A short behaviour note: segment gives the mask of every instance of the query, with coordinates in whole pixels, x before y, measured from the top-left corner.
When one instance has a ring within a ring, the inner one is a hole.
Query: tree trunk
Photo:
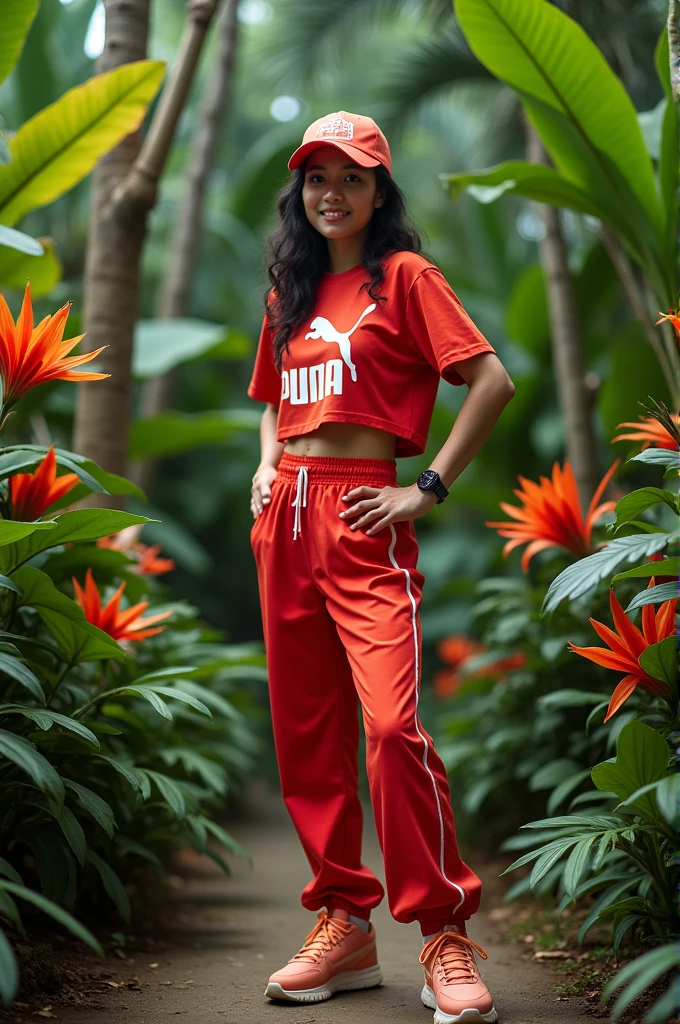
[[[568,252],[561,226],[558,207],[538,203],[538,207],[547,233],[539,245],[546,281],[549,304],[554,371],[559,403],[564,422],[566,456],[573,469],[584,515],[599,481],[596,443],[592,420],[592,392],[586,381],[582,336],[577,313],[573,283],[568,264]],[[528,159],[534,163],[548,163],[547,157],[540,140],[532,125],[527,120],[528,136]]]
[[[184,316],[187,312],[189,295],[196,262],[207,187],[220,135],[224,129],[234,74],[238,28],[237,14],[238,0],[225,0],[218,24],[218,40],[214,68],[200,109],[193,151],[187,171],[185,193],[169,246],[169,257],[157,310],[158,319],[167,319]],[[143,388],[141,404],[141,418],[150,418],[167,408],[171,402],[173,374],[169,372],[147,382]],[[148,490],[152,481],[153,462],[139,462],[131,474],[143,490]]]
[[[138,314],[141,258],[148,213],[155,203],[157,184],[165,163],[179,117],[191,84],[209,24],[217,7],[217,0],[187,0],[188,19],[177,57],[166,83],[145,143],[140,147],[138,133],[100,161],[95,171],[91,219],[86,262],[84,315],[88,349],[109,344],[105,363],[112,376],[96,389],[84,382],[78,390],[73,447],[111,472],[122,474],[125,470],[132,399],[131,361],[134,326]],[[98,70],[104,70],[145,56],[150,0],[105,0],[107,17],[106,42]]]
[[[670,75],[674,103],[680,103],[680,2],[676,0],[670,0],[667,27],[668,27],[670,66]]]
[[[91,210],[86,258],[83,320],[86,333],[83,349],[91,350],[102,345],[109,345],[102,363],[112,376],[95,387],[92,382],[79,384],[73,445],[75,450],[91,457],[110,471],[123,473],[124,453],[131,407],[130,369],[133,329],[137,315],[139,284],[138,263],[146,226],[146,212],[131,224],[121,222],[110,200],[115,187],[127,177],[140,152],[142,135],[140,130],[125,139],[113,150],[99,160],[93,174]],[[105,0],[106,18],[105,47],[96,66],[99,73],[146,57],[150,0]]]

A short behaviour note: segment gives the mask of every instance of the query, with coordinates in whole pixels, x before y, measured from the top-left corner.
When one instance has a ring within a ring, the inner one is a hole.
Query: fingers
[[[379,488],[363,485],[352,489],[342,496],[342,501],[352,501],[363,498],[374,497],[380,494],[381,489]]]

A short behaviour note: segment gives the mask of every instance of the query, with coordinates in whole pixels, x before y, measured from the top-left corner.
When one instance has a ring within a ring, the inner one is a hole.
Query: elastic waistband
[[[318,483],[363,483],[381,486],[397,481],[397,465],[395,460],[355,457],[305,456],[290,453],[284,450],[278,466],[277,478],[289,482],[296,482],[301,467],[306,467],[309,486]]]

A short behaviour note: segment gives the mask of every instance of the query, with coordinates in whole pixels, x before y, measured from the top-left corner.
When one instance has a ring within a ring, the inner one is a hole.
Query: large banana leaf
[[[665,229],[663,212],[656,189],[652,165],[631,99],[603,56],[581,27],[547,0],[455,0],[459,22],[475,55],[498,77],[518,92],[529,116],[562,177],[592,197],[594,205],[604,210],[618,209],[618,222],[611,225],[620,231],[625,222],[625,237],[638,258],[655,261],[658,273],[664,275],[660,246]]]
[[[52,202],[89,174],[100,157],[138,127],[149,103],[159,88],[165,65],[157,61],[138,61],[97,76],[74,88],[22,126],[10,143],[12,164],[0,166],[0,223],[12,225],[29,211]]]
[[[39,6],[39,0],[2,0],[2,11],[0,19],[0,83],[5,80],[13,68],[19,56],[26,36]]]
[[[29,255],[15,248],[0,245],[0,291],[7,289],[23,290],[26,286],[26,282],[30,279],[32,298],[45,296],[61,280],[62,268],[51,239],[41,237],[40,242],[44,251],[44,255]]]

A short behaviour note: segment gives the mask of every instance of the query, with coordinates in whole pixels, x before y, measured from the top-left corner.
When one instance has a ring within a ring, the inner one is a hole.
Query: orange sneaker
[[[338,918],[329,917],[326,910],[320,910],[316,925],[307,936],[301,949],[285,966],[270,977],[265,993],[271,999],[305,1002],[319,1002],[330,998],[336,991],[370,988],[382,984],[382,973],[377,961],[375,928],[371,922],[368,934],[356,925]]]
[[[492,1024],[498,1020],[492,997],[479,975],[473,951],[477,950],[483,958],[487,958],[486,952],[459,931],[456,925],[448,924],[424,946],[419,958],[424,967],[425,981],[421,996],[424,1005],[435,1010],[434,1024]]]

